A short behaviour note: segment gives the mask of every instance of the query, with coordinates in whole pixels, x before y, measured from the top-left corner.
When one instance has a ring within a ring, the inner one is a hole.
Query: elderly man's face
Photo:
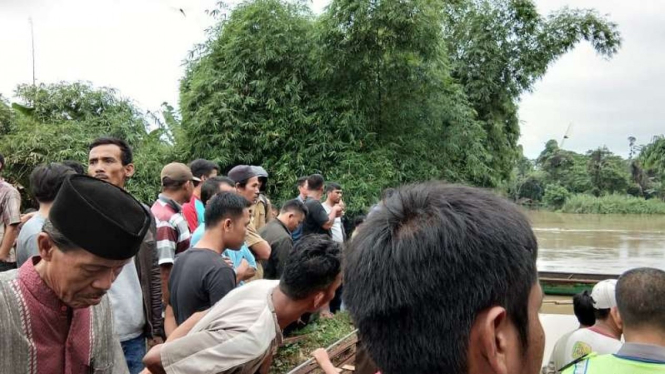
[[[44,277],[46,282],[60,299],[65,304],[73,308],[83,308],[100,303],[102,298],[110,288],[112,284],[122,269],[130,260],[110,260],[99,257],[82,249],[74,249],[64,252],[57,248],[46,233],[41,233],[38,239],[38,243],[42,259],[45,263]]]

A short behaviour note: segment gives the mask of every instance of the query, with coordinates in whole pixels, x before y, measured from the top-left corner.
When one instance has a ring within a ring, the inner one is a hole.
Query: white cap
[[[615,290],[617,280],[613,279],[608,279],[599,282],[594,286],[592,291],[591,296],[594,302],[594,309],[609,309],[617,305],[616,301]]]

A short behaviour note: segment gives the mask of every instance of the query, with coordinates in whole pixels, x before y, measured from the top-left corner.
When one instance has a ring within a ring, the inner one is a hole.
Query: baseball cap
[[[163,167],[161,174],[160,179],[163,185],[164,178],[168,178],[173,181],[178,182],[184,182],[194,180],[193,174],[188,166],[182,163],[170,163]]]
[[[239,183],[243,182],[253,177],[258,176],[255,171],[251,166],[247,165],[237,165],[231,169],[228,173],[228,177],[234,181],[234,182]]]
[[[613,279],[608,279],[599,282],[594,286],[592,291],[591,296],[594,302],[594,309],[609,309],[617,305],[616,300],[615,291],[617,280]]]

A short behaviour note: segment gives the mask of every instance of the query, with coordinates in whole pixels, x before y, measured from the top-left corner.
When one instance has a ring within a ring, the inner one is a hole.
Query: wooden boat
[[[539,272],[539,279],[544,292],[547,295],[555,295],[572,296],[585,290],[591,291],[594,286],[600,281],[607,279],[618,279],[619,275],[598,274],[578,273],[556,272]]]
[[[344,374],[359,374],[356,370],[356,358],[358,338],[357,335],[357,330],[356,330],[326,348],[332,363],[339,369],[339,373]],[[288,372],[288,374],[314,374],[323,373],[314,359],[310,357],[310,359]]]

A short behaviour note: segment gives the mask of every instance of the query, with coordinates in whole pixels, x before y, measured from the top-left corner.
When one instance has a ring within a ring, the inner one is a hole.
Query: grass
[[[335,342],[347,335],[355,329],[347,312],[340,312],[330,319],[317,319],[304,328],[296,332],[291,336],[307,335],[307,337],[294,343],[284,345],[279,348],[273,359],[272,365],[269,374],[281,374],[286,373],[298,365],[310,358],[313,351],[318,348],[325,348]]]
[[[591,214],[665,214],[665,202],[659,199],[652,199],[646,200],[641,198],[625,195],[609,195],[598,197],[582,194],[577,194],[568,198],[560,211],[566,213]]]

